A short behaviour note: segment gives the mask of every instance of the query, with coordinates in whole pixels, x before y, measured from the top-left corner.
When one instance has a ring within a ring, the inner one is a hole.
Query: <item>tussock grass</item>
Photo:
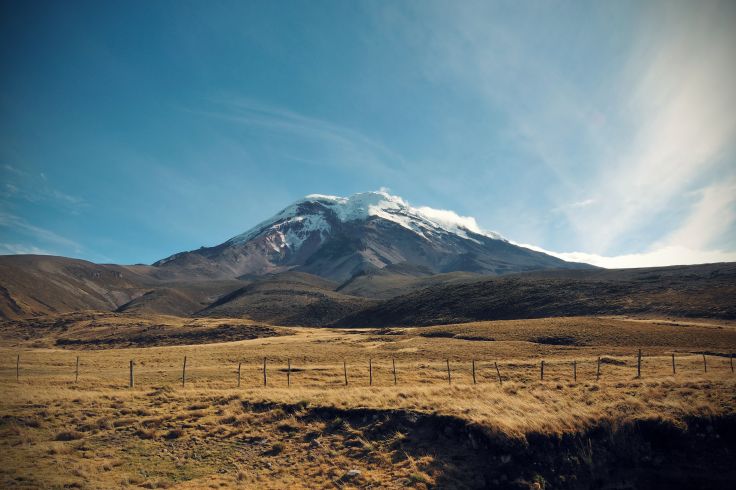
[[[29,349],[21,352],[21,380],[15,382],[15,350],[0,349],[0,450],[7,461],[0,473],[0,486],[9,487],[25,481],[26,486],[104,488],[126,486],[196,488],[214,485],[250,488],[289,488],[353,485],[382,487],[474,485],[465,479],[474,472],[467,442],[423,442],[405,428],[392,426],[391,413],[407,412],[450,417],[479,428],[491,437],[523,443],[529,434],[557,436],[605,426],[609,431],[642,420],[655,420],[684,428],[687,419],[736,415],[736,376],[731,373],[728,357],[710,355],[706,374],[699,351],[726,354],[736,349],[736,331],[732,325],[664,325],[634,320],[582,318],[530,322],[526,331],[513,332],[514,322],[437,327],[454,334],[424,337],[419,328],[395,331],[294,329],[293,335],[222,344],[84,351],[79,383],[72,382],[75,353],[54,349]],[[575,324],[581,329],[574,346],[534,342],[541,337],[574,335]],[[136,361],[136,387],[127,389],[129,359]],[[636,352],[643,348],[643,378],[636,379]],[[187,386],[181,387],[181,360],[188,355]],[[286,386],[285,359],[292,359],[291,386]],[[671,352],[677,352],[677,374],[671,375]],[[268,385],[263,387],[262,360],[266,356]],[[355,482],[344,477],[352,468],[361,470]],[[236,363],[242,363],[240,390],[236,386]],[[447,383],[446,359],[451,360],[452,384]],[[545,360],[545,381],[539,379],[539,361]],[[368,359],[373,361],[373,386],[369,386]],[[596,381],[597,357],[602,356],[601,379]],[[391,359],[396,361],[398,384],[394,386]],[[572,360],[577,361],[578,382],[572,380]],[[344,386],[343,359],[347,362],[349,385]],[[473,384],[470,361],[475,359],[477,384]],[[495,362],[501,371],[503,384],[498,384]],[[678,337],[673,341],[667,329],[676,329]],[[475,340],[480,336],[493,336],[494,341]],[[666,329],[652,336],[647,329]],[[474,340],[453,337],[458,332]]]

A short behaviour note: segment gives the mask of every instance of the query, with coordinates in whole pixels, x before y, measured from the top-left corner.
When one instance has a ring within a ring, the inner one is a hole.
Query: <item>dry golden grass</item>
[[[367,410],[378,415],[401,409],[462,420],[498,438],[521,441],[530,433],[553,435],[576,433],[598,426],[616,427],[637,420],[661,420],[679,426],[688,418],[733,416],[736,409],[736,377],[725,354],[736,350],[736,328],[729,323],[707,324],[679,321],[640,321],[624,319],[568,318],[377,331],[295,328],[292,335],[218,344],[84,351],[43,348],[0,348],[0,453],[4,454],[0,484],[4,487],[64,487],[107,488],[125,486],[196,488],[219,486],[261,488],[473,486],[473,451],[455,443],[432,441],[387,428],[376,433],[375,422],[348,422],[348,414]],[[129,360],[135,360],[136,387],[127,388]],[[642,378],[636,378],[636,351],[643,348]],[[187,355],[187,383],[181,387],[182,359]],[[267,357],[268,386],[263,387],[262,358]],[[549,345],[549,338],[572,340],[575,345]],[[677,373],[673,376],[670,353],[677,352]],[[74,382],[76,355],[81,364],[78,384]],[[20,351],[20,381],[16,381],[15,360]],[[597,357],[602,356],[601,379],[596,381]],[[236,387],[237,364],[241,363],[241,388]],[[373,386],[369,386],[368,359],[373,365]],[[291,363],[291,386],[287,386],[287,358]],[[477,385],[473,384],[471,362],[475,359]],[[540,380],[540,361],[545,360],[545,380]],[[704,372],[702,351],[707,351],[708,373]],[[351,468],[362,472],[358,477],[345,477]],[[317,416],[314,411],[321,408],[337,410]],[[392,359],[397,365],[397,382],[394,386]],[[572,361],[577,362],[577,381],[573,380]],[[503,383],[499,385],[494,362],[498,364]],[[451,369],[451,385],[447,382],[447,359]],[[347,366],[348,383],[345,387],[343,360]]]
[[[275,335],[288,335],[290,330],[258,324],[248,319],[218,319],[179,317],[159,314],[144,316],[112,312],[80,311],[77,312],[37,317],[20,320],[8,320],[0,321],[0,345],[12,347],[98,349],[132,347],[148,347],[158,345],[184,345],[244,340]]]

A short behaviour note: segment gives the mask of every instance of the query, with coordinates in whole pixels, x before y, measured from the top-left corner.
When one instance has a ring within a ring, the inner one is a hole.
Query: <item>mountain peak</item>
[[[412,270],[426,270],[436,273],[461,271],[497,275],[528,270],[556,268],[579,268],[580,264],[571,264],[545,254],[515,245],[494,232],[481,230],[474,218],[461,216],[452,211],[423,207],[415,207],[402,198],[381,190],[354,194],[347,197],[317,194],[308,195],[283,209],[271,218],[217,246],[177,254],[154,264],[172,270],[186,270],[210,277],[237,277],[248,274],[258,275],[289,270],[305,272],[341,282],[367,272],[380,270],[391,265],[403,265]]]
[[[381,218],[399,225],[426,239],[437,233],[451,233],[467,240],[474,240],[469,233],[497,240],[505,240],[500,234],[480,229],[474,218],[461,216],[452,211],[436,209],[428,207],[414,207],[401,197],[382,190],[358,193],[346,197],[318,194],[310,194],[288,206],[274,216],[242,234],[232,238],[229,243],[239,243],[250,240],[275,228],[282,228],[288,224],[301,223],[300,227],[305,233],[317,230],[327,232],[330,228],[328,214],[343,223],[364,220],[374,217]],[[298,247],[303,241],[302,237],[292,235],[284,240],[284,246]]]

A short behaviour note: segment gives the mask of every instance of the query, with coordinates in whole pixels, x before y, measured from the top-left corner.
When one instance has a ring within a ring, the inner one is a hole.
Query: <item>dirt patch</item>
[[[443,330],[431,330],[433,331],[420,332],[419,335],[423,337],[430,338],[453,338],[456,336],[455,332]]]
[[[547,345],[570,346],[576,346],[585,345],[580,340],[573,337],[565,336],[542,336],[542,337],[533,338],[532,342]]]
[[[606,364],[619,366],[623,366],[627,364],[626,362],[622,360],[603,356],[600,360],[601,364]]]
[[[199,328],[195,329],[177,328],[167,328],[163,326],[148,327],[142,332],[124,332],[114,336],[99,338],[58,338],[55,343],[56,346],[69,348],[92,349],[118,348],[125,347],[145,347],[169,345],[182,345],[236,341],[270,337],[289,334],[287,331],[266,326],[254,325],[236,325],[226,324],[211,328]]]
[[[458,334],[453,337],[460,340],[475,341],[495,341],[495,338],[482,335],[464,334]]]

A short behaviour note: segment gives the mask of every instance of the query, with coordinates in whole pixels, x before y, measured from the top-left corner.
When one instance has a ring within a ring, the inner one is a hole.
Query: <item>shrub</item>
[[[173,429],[168,432],[165,436],[166,439],[176,439],[182,436],[184,432],[180,429]]]
[[[78,440],[83,438],[83,434],[81,432],[74,430],[70,430],[68,431],[62,431],[56,435],[55,440],[60,441],[67,441]]]

